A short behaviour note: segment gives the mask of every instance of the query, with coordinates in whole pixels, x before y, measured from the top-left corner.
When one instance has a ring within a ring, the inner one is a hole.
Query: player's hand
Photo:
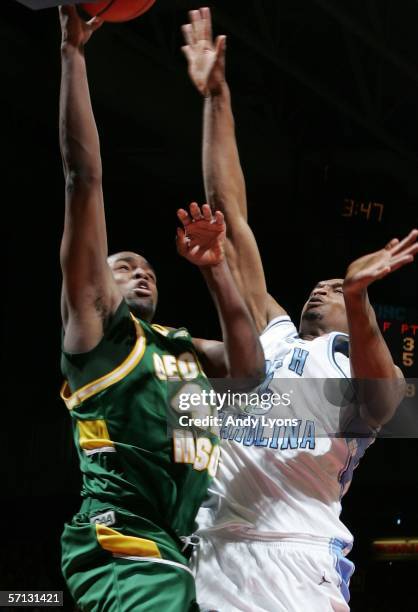
[[[98,29],[104,21],[99,18],[95,17],[86,22],[80,17],[75,6],[71,5],[59,6],[59,13],[62,35],[62,45],[69,45],[77,48],[81,48],[87,43],[94,31]]]
[[[186,258],[190,262],[200,267],[206,267],[215,266],[219,264],[223,261],[224,257],[226,234],[226,228],[223,214],[217,210],[213,216],[209,205],[205,204],[200,208],[197,203],[193,202],[189,206],[190,213],[183,209],[178,210],[177,215],[184,227],[177,230],[177,247],[179,254]]]
[[[371,283],[384,277],[414,260],[414,256],[418,253],[418,230],[414,229],[401,241],[398,239],[393,239],[382,249],[373,253],[364,256],[356,260],[348,267],[343,286],[344,294],[351,294],[360,292],[368,287]]]
[[[187,59],[189,75],[192,81],[200,93],[206,96],[210,94],[217,93],[225,80],[225,60],[226,36],[218,36],[213,43],[212,34],[211,17],[209,8],[203,8],[189,12],[190,22],[182,27],[184,37],[186,45],[181,48]]]

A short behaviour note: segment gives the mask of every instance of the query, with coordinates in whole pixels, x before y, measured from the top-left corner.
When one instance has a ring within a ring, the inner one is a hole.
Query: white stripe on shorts
[[[187,571],[194,579],[194,575],[190,568],[180,563],[164,559],[157,558],[153,557],[143,557],[130,555],[118,554],[114,553],[112,556],[125,559],[130,560],[146,562],[150,562],[170,565]]]

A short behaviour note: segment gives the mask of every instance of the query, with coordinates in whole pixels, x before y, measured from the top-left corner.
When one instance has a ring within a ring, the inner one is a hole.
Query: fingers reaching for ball
[[[189,212],[184,209],[179,209],[177,213],[178,218],[184,227],[177,229],[177,244],[178,252],[187,259],[196,265],[201,266],[211,266],[219,264],[224,259],[224,247],[226,231],[223,213],[217,211],[213,214],[209,205],[205,203],[201,208],[196,202],[192,202],[189,207]]]

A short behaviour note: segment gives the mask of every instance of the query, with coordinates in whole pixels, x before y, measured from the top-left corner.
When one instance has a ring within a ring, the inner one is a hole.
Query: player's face
[[[335,331],[348,332],[348,327],[346,311],[342,286],[343,284],[343,279],[329,279],[331,280],[320,281],[313,289],[308,299],[303,308],[301,318],[301,332],[306,331],[307,328],[317,325],[324,331]]]
[[[144,258],[137,254],[132,252],[121,252],[108,257],[108,262],[115,280],[125,300],[128,304],[134,314],[147,321],[152,320],[157,304],[158,294],[155,273],[149,264]]]

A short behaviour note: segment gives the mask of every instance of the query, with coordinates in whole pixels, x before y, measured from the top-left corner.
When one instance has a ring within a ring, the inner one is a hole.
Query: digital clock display
[[[348,198],[343,200],[343,206],[341,215],[344,217],[359,217],[359,219],[363,219],[369,221],[382,222],[384,211],[384,204],[376,202],[363,202]]]

